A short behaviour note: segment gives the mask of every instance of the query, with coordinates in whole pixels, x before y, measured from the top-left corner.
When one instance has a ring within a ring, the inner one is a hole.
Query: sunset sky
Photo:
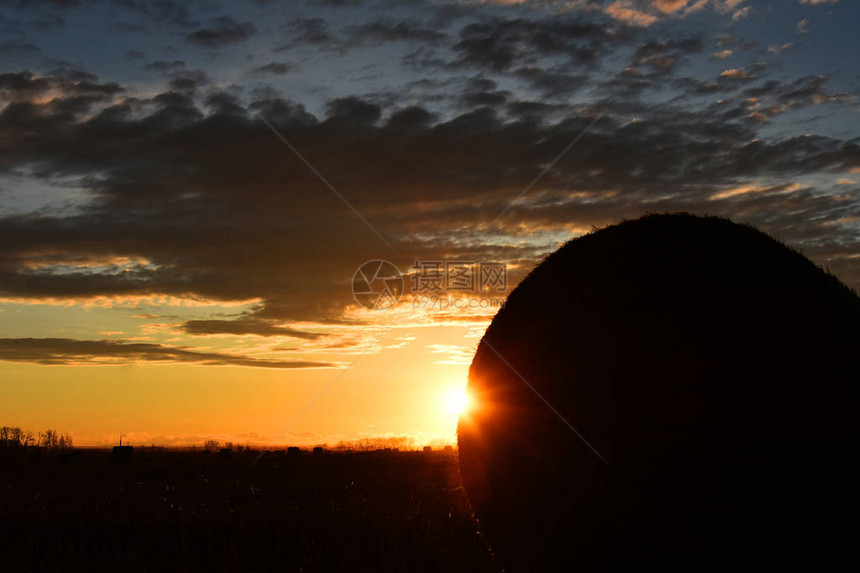
[[[572,237],[647,212],[686,211],[747,221],[799,249],[855,290],[860,289],[860,47],[860,3],[848,0],[660,0],[497,2],[358,0],[222,2],[211,0],[60,0],[0,2],[0,424],[70,432],[78,445],[114,444],[122,431],[133,444],[192,445],[211,438],[277,446],[326,444],[372,436],[412,436],[418,444],[453,440],[457,415],[450,398],[463,389],[471,356],[504,290],[443,292],[463,308],[429,306],[410,289],[416,261],[505,263],[508,291],[544,256]],[[364,262],[388,260],[404,274],[405,293],[394,308],[367,310],[352,295],[354,273]]]

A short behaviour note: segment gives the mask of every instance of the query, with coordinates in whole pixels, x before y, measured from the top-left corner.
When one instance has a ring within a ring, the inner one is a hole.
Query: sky
[[[134,445],[195,445],[209,439],[276,446],[329,444],[378,436],[409,436],[418,444],[452,442],[458,413],[450,402],[463,390],[472,353],[504,296],[546,255],[571,238],[646,213],[684,211],[750,223],[801,251],[856,290],[860,289],[860,46],[856,34],[860,3],[844,0],[669,0],[467,1],[317,0],[236,2],[160,0],[0,1],[0,424],[70,432],[78,445],[108,445],[123,436]]]

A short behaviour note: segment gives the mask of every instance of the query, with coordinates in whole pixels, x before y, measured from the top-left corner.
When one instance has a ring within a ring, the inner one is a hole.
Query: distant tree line
[[[388,449],[407,450],[414,449],[414,438],[406,436],[399,436],[397,437],[371,437],[348,441],[341,441],[335,446],[335,450],[342,451],[371,451]]]
[[[73,448],[73,441],[71,435],[67,433],[61,433],[51,429],[35,433],[18,427],[2,426],[0,429],[0,448],[11,449],[34,447],[42,448],[52,450],[65,450]]]
[[[416,449],[414,437],[406,436],[396,436],[392,437],[370,437],[347,441],[338,442],[332,449],[336,451],[364,451],[387,450],[411,450]],[[235,444],[229,441],[223,443],[214,439],[208,439],[203,443],[202,451],[208,453],[217,453],[222,450],[230,450],[235,452],[252,451],[253,449],[250,445]],[[440,449],[449,443],[439,440],[431,445]],[[327,448],[324,444],[322,447]]]
[[[204,452],[216,453],[223,449],[240,452],[244,450],[251,450],[250,445],[235,444],[230,441],[224,442],[223,445],[217,440],[211,439],[205,441],[203,447]]]

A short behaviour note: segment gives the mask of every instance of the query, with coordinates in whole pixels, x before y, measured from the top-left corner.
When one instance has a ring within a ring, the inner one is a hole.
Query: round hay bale
[[[675,214],[653,215],[612,226],[571,241],[540,263],[514,290],[485,333],[471,365],[468,386],[475,407],[459,421],[458,436],[462,479],[482,530],[502,566],[511,572],[556,570],[558,562],[580,571],[629,571],[652,567],[659,571],[828,570],[827,564],[855,563],[857,499],[858,385],[860,378],[860,297],[797,252],[751,227],[718,218]]]

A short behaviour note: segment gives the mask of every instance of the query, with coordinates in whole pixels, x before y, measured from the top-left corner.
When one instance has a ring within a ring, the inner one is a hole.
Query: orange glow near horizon
[[[455,325],[400,328],[387,333],[346,372],[343,367],[293,370],[195,364],[155,363],[48,365],[0,361],[0,424],[37,432],[50,428],[71,435],[76,446],[115,446],[122,431],[125,444],[175,447],[198,446],[208,439],[267,447],[328,445],[370,438],[409,437],[415,447],[456,443],[457,421],[469,402],[464,398],[468,360],[483,330]],[[109,321],[106,309],[63,309],[56,314],[79,329],[92,325],[87,333],[94,339],[105,338],[97,329],[109,327],[135,336],[134,319]],[[10,307],[3,314],[5,327],[19,335],[39,335],[27,325],[38,325],[42,315],[28,306],[27,320]],[[314,346],[301,357],[349,364],[363,348],[323,351]],[[221,352],[235,352],[235,339],[205,339],[206,348]],[[260,338],[258,356],[265,357],[266,348],[275,343]],[[181,343],[203,344],[199,338],[183,337]],[[248,348],[257,338],[236,338]],[[291,422],[311,403],[312,407],[291,427]],[[147,341],[162,342],[163,334],[150,335]],[[320,396],[321,391],[340,375],[336,385]]]

